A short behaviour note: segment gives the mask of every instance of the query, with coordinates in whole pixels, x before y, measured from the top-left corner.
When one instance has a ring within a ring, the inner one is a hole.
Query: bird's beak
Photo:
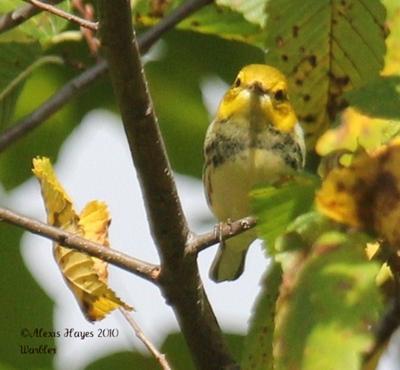
[[[249,90],[253,93],[257,95],[265,95],[266,93],[266,92],[263,87],[261,83],[257,82],[253,82],[249,87]]]

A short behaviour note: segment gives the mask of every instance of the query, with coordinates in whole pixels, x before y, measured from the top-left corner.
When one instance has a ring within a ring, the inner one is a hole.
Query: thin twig
[[[209,232],[199,235],[192,235],[192,236],[186,248],[188,254],[197,254],[207,248],[217,243],[222,239],[228,239],[244,232],[256,226],[256,218],[249,216],[233,222],[225,223],[221,223],[215,226],[213,231]]]
[[[70,248],[75,249],[101,259],[154,283],[157,283],[158,276],[160,270],[159,266],[131,257],[114,249],[109,248],[95,242],[83,238],[77,235],[19,214],[4,208],[0,208],[0,220],[15,225],[33,233],[45,237]]]
[[[64,11],[52,5],[42,2],[44,1],[32,0],[25,0],[40,9],[48,12],[65,19],[71,22],[77,23],[81,27],[89,29],[93,31],[97,31],[98,27],[97,22],[93,22],[86,20],[74,15]]]
[[[94,9],[92,4],[88,3],[83,3],[84,0],[72,0],[72,5],[80,14],[82,18],[93,23],[94,19]],[[82,29],[82,33],[88,45],[90,51],[93,56],[97,56],[99,47],[99,40],[94,36],[94,32],[88,29]]]
[[[0,153],[16,141],[21,138],[40,125],[69,102],[72,98],[76,97],[108,70],[107,62],[103,60],[71,80],[33,112],[15,123],[6,130],[0,136]],[[163,19],[155,26],[138,37],[138,43],[142,53],[146,52],[161,36],[175,25],[197,10],[208,3],[210,0],[189,0]]]
[[[163,370],[172,370],[167,360],[165,355],[159,352],[152,342],[147,338],[142,330],[133,318],[131,314],[122,308],[119,309],[119,310],[132,328],[135,333],[136,337],[141,341],[158,362]]]
[[[9,12],[5,14],[0,17],[0,33],[5,32],[15,27],[28,20],[32,17],[41,12],[41,9],[39,9],[35,6],[28,4]],[[50,4],[56,4],[61,2],[64,0],[51,0],[46,2]]]

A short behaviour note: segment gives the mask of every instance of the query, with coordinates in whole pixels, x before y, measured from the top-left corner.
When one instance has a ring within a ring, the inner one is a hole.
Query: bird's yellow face
[[[217,120],[228,120],[232,118],[242,118],[248,120],[253,118],[255,122],[270,122],[277,129],[283,132],[292,132],[297,122],[297,118],[293,109],[288,99],[287,88],[287,82],[285,76],[275,68],[265,65],[254,64],[244,67],[239,73],[233,84],[224,97],[219,107]]]

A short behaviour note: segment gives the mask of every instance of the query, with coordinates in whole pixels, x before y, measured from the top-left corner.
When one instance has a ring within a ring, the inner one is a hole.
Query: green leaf
[[[276,333],[274,346],[275,364],[277,370],[297,369],[306,370],[335,369],[359,370],[362,362],[362,356],[373,342],[373,331],[383,311],[382,298],[375,281],[379,268],[378,264],[367,260],[364,249],[367,238],[361,234],[345,235],[347,234],[330,233],[321,237],[310,256],[302,263],[304,256],[285,271],[283,281],[288,281],[281,291],[276,324]]]
[[[348,100],[349,104],[356,108],[363,113],[373,117],[400,120],[400,76],[389,76],[385,77],[381,77],[357,89],[350,91],[344,96]]]
[[[0,286],[0,293],[2,304],[0,319],[0,324],[4,335],[0,335],[0,367],[15,369],[52,369],[53,356],[48,354],[40,355],[24,355],[20,353],[20,345],[38,346],[43,345],[55,348],[54,338],[32,337],[23,335],[23,329],[28,329],[31,334],[35,328],[42,328],[46,331],[53,331],[52,313],[53,305],[51,301],[37,284],[25,265],[22,259],[19,246],[22,233],[21,229],[0,222],[0,263],[2,275],[2,280]]]
[[[180,333],[170,333],[166,338],[160,350],[162,353],[166,354],[169,363],[174,370],[195,370],[195,368],[189,350],[182,334]]]
[[[54,36],[59,34],[68,24],[68,21],[64,19],[45,11],[43,11],[23,23],[17,27],[5,33],[0,36],[0,42],[21,41],[39,41],[44,46],[48,45]],[[26,1],[2,0],[0,6],[0,13],[6,13],[10,11],[26,5]],[[70,4],[69,0],[64,0],[62,4],[58,4],[57,7],[67,12],[70,12]]]
[[[256,16],[253,9],[244,5],[217,6],[216,4],[211,4],[206,6],[181,22],[177,27],[178,29],[187,30],[203,33],[216,35],[227,39],[246,42],[261,47],[263,46],[264,37],[260,23],[265,12]],[[174,9],[183,3],[183,0],[177,0],[161,3],[156,1],[140,0],[136,0],[133,11],[134,21],[137,27],[147,27],[153,25],[159,21],[159,19],[167,15]],[[257,6],[256,10],[260,8],[259,4],[260,0],[256,1],[252,0],[253,6]],[[231,10],[241,8],[241,13]],[[247,20],[250,16],[251,21]],[[253,23],[256,18],[257,22]]]
[[[39,57],[41,51],[38,43],[13,43],[0,43],[0,129],[4,129],[8,126],[13,115],[16,103],[25,81],[36,68],[49,63],[62,63],[61,58],[51,56]]]
[[[273,369],[273,347],[272,343],[273,339],[275,324],[275,320],[276,300],[278,296],[280,287],[282,280],[282,271],[280,263],[272,262],[262,283],[262,290],[257,298],[250,322],[249,331],[245,339],[242,361],[242,370],[258,370]]]
[[[0,370],[18,370],[14,367],[12,367],[3,363],[4,362],[0,362]]]
[[[230,0],[216,0],[216,4],[227,7],[233,10],[243,14],[244,18],[250,22],[260,25],[261,27],[265,27],[266,17],[266,5],[269,0],[238,0],[234,1]]]
[[[242,66],[251,62],[262,61],[263,56],[259,49],[248,45],[199,34],[176,31],[168,34],[164,39],[166,52],[159,61],[148,63],[145,67],[151,93],[162,132],[173,168],[178,172],[201,178],[203,163],[203,143],[207,127],[212,118],[208,116],[207,112],[202,102],[200,83],[207,77],[220,76],[231,83]]]
[[[258,220],[257,227],[258,233],[267,243],[269,253],[276,253],[274,245],[276,238],[285,231],[288,224],[301,214],[307,212],[313,204],[315,190],[318,183],[318,178],[305,174],[300,174],[280,186],[275,186],[271,185],[253,190],[250,194],[252,201],[252,205],[253,211]]]
[[[37,43],[20,43],[12,42],[10,43],[0,43],[0,129],[3,129],[9,122],[14,112],[15,104],[20,91],[23,80],[19,83],[14,83],[18,78],[32,63],[32,61],[37,59],[41,52],[40,47]]]
[[[300,121],[304,128],[309,145],[313,145],[316,138],[325,131],[336,114],[343,106],[343,93],[363,85],[377,77],[383,66],[385,51],[385,29],[384,25],[386,13],[385,9],[379,0],[283,0],[269,2],[267,8],[267,49],[266,62],[279,68],[288,76],[290,84],[290,94]]]
[[[298,217],[286,228],[286,232],[282,235],[278,237],[275,243],[275,247],[278,252],[284,252],[293,250],[310,248],[322,234],[335,228],[335,223],[330,219],[317,212],[309,212]]]

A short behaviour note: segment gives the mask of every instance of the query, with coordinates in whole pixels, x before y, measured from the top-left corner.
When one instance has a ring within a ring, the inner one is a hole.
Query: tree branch
[[[57,16],[65,19],[69,21],[77,24],[82,27],[89,29],[93,31],[97,31],[99,25],[95,22],[89,21],[64,11],[52,5],[46,3],[42,1],[34,0],[23,0],[30,3],[39,9],[44,10]]]
[[[72,98],[76,97],[101,76],[106,72],[108,67],[106,61],[101,61],[70,81],[32,113],[23,118],[12,125],[0,135],[0,153],[13,143],[24,136],[37,127],[68,103]],[[160,21],[156,26],[139,36],[138,41],[141,52],[146,52],[162,35],[188,16],[210,2],[210,0],[190,0],[183,4],[178,8]],[[1,26],[1,18],[0,20],[0,28]]]
[[[214,230],[200,235],[193,235],[187,246],[187,253],[196,255],[203,250],[221,241],[221,240],[225,240],[235,236],[248,230],[256,226],[256,218],[249,216],[233,222],[227,223],[221,223],[215,226]]]
[[[7,13],[0,17],[0,33],[5,32],[15,27],[28,20],[32,17],[41,12],[41,10],[36,7],[32,5],[25,5],[8,13]],[[51,4],[56,4],[61,2],[64,0],[50,0],[46,1],[42,1]]]
[[[75,234],[71,233],[41,222],[24,216],[0,207],[0,220],[17,226],[36,234],[47,238],[59,243],[64,246],[83,252],[103,260],[154,283],[157,283],[160,270],[159,266],[151,264],[129,256],[123,253],[94,242],[83,238]]]
[[[191,236],[179,200],[152,104],[140,60],[139,50],[132,27],[128,2],[124,0],[99,0],[99,28],[101,40],[109,65],[111,79],[125,129],[134,163],[139,177],[151,229],[161,260],[160,287],[167,301],[173,308],[194,360],[199,369],[209,370],[238,369],[225,343],[220,329],[208,300],[200,279],[195,256],[186,253],[186,246]]]
[[[132,328],[135,333],[137,337],[145,346],[158,362],[163,370],[172,370],[164,354],[160,353],[151,341],[147,338],[142,330],[133,318],[131,314],[121,307],[119,310]]]

